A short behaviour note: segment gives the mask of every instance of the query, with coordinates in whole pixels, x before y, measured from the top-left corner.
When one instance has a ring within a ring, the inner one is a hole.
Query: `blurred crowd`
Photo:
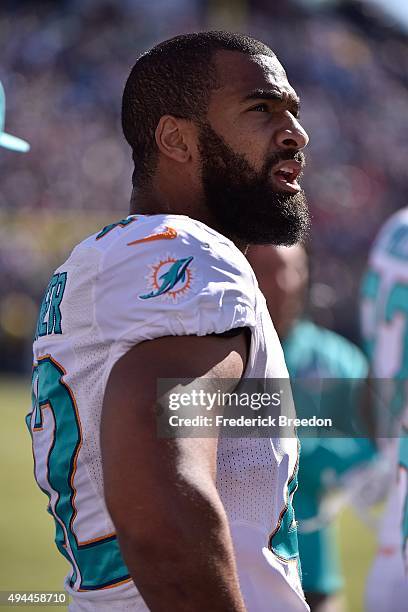
[[[0,6],[0,38],[2,45],[0,76],[7,94],[6,129],[32,143],[30,153],[23,155],[0,150],[0,340],[2,347],[0,370],[22,371],[30,366],[29,350],[38,303],[52,269],[65,258],[76,241],[104,225],[127,214],[131,180],[131,156],[120,130],[120,103],[124,82],[139,53],[161,40],[181,32],[212,28],[246,31],[271,45],[286,67],[290,80],[302,97],[302,122],[311,137],[304,183],[314,217],[310,247],[312,255],[312,288],[309,307],[317,321],[358,341],[357,308],[359,281],[370,245],[385,216],[407,203],[408,127],[408,40],[398,28],[357,2],[333,2],[312,11],[305,0],[280,3],[259,0],[215,3],[204,0],[76,0],[61,2],[5,2]]]

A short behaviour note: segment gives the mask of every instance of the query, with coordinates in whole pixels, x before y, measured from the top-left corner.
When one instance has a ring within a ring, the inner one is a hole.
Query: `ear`
[[[164,156],[180,163],[186,163],[191,157],[189,130],[188,125],[190,122],[184,119],[177,118],[170,115],[163,115],[160,119],[155,131],[155,139],[159,150]]]

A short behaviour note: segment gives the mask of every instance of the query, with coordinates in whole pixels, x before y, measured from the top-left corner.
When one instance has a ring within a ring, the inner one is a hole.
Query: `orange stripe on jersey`
[[[99,591],[100,590],[106,590],[110,589],[115,588],[128,582],[132,581],[133,580],[130,576],[130,578],[127,578],[119,582],[109,585],[102,587],[100,589],[96,589]],[[81,592],[89,592],[89,589],[87,589],[79,588],[78,591]]]
[[[95,543],[99,541],[104,540],[108,538],[116,537],[116,533],[114,532],[111,533],[106,535],[100,536],[96,538],[85,541],[81,541],[79,544],[80,547],[85,546],[90,544]]]
[[[127,244],[129,246],[143,243],[152,241],[165,239],[166,240],[175,239],[177,236],[177,231],[170,227],[166,226],[166,230],[165,231],[150,235],[140,239],[132,241]]]

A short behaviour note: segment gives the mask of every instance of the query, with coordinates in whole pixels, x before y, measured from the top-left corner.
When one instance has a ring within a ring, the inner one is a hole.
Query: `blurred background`
[[[312,261],[313,279],[311,306],[315,319],[354,340],[358,340],[356,309],[357,289],[369,246],[383,219],[408,201],[408,127],[408,4],[404,2],[312,0],[273,2],[269,0],[67,0],[58,2],[2,0],[0,11],[0,77],[7,95],[6,130],[31,142],[31,152],[23,156],[0,149],[0,371],[23,372],[29,370],[32,331],[37,312],[37,306],[51,271],[66,257],[74,244],[89,233],[127,213],[131,179],[130,151],[120,132],[120,107],[123,84],[139,53],[161,40],[181,32],[211,28],[224,28],[253,34],[272,46],[286,67],[289,78],[302,97],[302,122],[311,136],[304,184],[313,213]]]
[[[161,40],[183,32],[210,29],[228,29],[252,34],[271,46],[287,69],[288,77],[302,98],[302,123],[311,136],[304,186],[312,209],[312,287],[309,307],[314,320],[358,342],[358,287],[370,245],[385,217],[407,203],[408,183],[408,4],[398,0],[287,0],[281,3],[268,0],[92,0],[30,1],[2,0],[0,7],[0,77],[6,92],[6,130],[29,141],[32,151],[23,155],[0,148],[0,372],[2,413],[14,423],[16,410],[28,408],[28,394],[19,376],[28,376],[31,366],[31,343],[38,305],[51,271],[62,262],[79,240],[103,226],[127,215],[131,183],[131,153],[120,132],[121,89],[139,53]],[[13,469],[26,466],[29,459],[28,438],[19,423],[4,432],[0,451],[2,487],[10,491],[9,512],[1,514],[1,527],[15,552],[15,562],[2,559],[1,568],[8,567],[7,581],[0,588],[24,588],[39,575],[42,588],[50,588],[32,550],[20,559],[25,542],[17,542],[9,516],[21,516],[21,529],[27,528],[27,507],[46,504],[31,482],[31,474],[23,475],[26,502],[13,484]],[[45,545],[49,581],[62,572],[50,541],[51,521],[31,532],[30,546]],[[356,556],[351,535],[365,529],[349,517],[344,524],[346,555]],[[362,586],[352,584],[355,571],[351,567],[347,589],[352,612],[360,610]],[[363,562],[363,572],[373,552],[372,536],[366,534]]]
[[[0,77],[7,94],[6,130],[31,142],[31,153],[22,155],[0,150],[0,370],[24,372],[30,368],[31,337],[39,300],[51,271],[65,258],[75,243],[100,226],[127,214],[131,173],[130,151],[120,132],[120,104],[124,82],[139,53],[161,40],[181,32],[211,28],[227,28],[254,34],[272,47],[284,63],[290,79],[302,97],[302,122],[311,136],[304,184],[314,216],[312,247],[313,290],[310,304],[318,321],[357,341],[356,291],[369,247],[383,219],[396,209],[407,203],[408,79],[408,4],[399,2],[401,15],[389,0],[364,1],[304,0],[273,2],[266,0],[154,0],[78,0],[27,2],[2,0],[0,11]]]

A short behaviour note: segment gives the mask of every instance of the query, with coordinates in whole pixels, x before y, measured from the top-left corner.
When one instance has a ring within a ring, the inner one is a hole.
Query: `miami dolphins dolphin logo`
[[[153,274],[151,280],[152,292],[139,296],[140,299],[148,299],[168,294],[171,298],[176,299],[179,294],[183,294],[187,292],[191,285],[191,269],[188,268],[194,258],[191,256],[186,258],[178,259],[169,256],[166,260],[160,261],[157,265],[153,266]]]

